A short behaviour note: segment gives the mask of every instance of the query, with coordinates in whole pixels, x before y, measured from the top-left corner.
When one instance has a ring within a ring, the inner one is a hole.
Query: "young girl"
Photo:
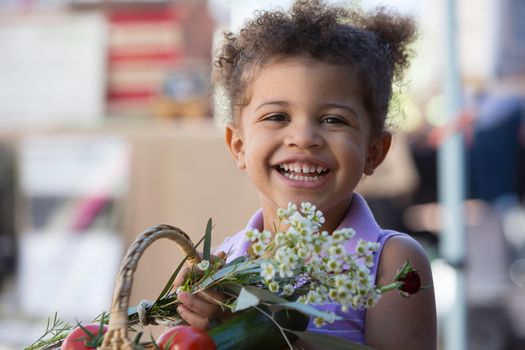
[[[407,235],[379,228],[363,197],[354,191],[363,175],[371,175],[384,159],[391,145],[391,134],[385,130],[385,121],[392,92],[392,83],[408,64],[409,53],[407,46],[416,35],[413,21],[382,9],[367,15],[341,8],[329,7],[320,1],[297,0],[289,12],[261,12],[236,35],[227,33],[215,67],[215,82],[224,89],[231,104],[231,117],[226,126],[226,143],[239,169],[246,172],[258,191],[261,208],[249,221],[246,228],[273,230],[277,208],[286,208],[289,203],[310,202],[323,211],[326,220],[322,229],[331,232],[340,227],[353,227],[357,233],[348,247],[351,252],[359,238],[380,243],[373,271],[378,285],[385,285],[393,281],[397,269],[408,259],[420,274],[423,285],[432,285],[432,278],[427,257],[419,244]],[[386,293],[374,308],[367,310],[352,310],[343,314],[335,304],[318,307],[338,313],[346,319],[321,328],[309,324],[308,331],[328,333],[381,349],[436,349],[436,318],[433,289],[426,289],[406,299],[394,292]],[[180,293],[179,313],[191,325],[206,329],[212,319],[226,316],[203,296]],[[244,230],[224,241],[215,251],[231,252],[230,260],[247,252],[249,243],[244,238]]]

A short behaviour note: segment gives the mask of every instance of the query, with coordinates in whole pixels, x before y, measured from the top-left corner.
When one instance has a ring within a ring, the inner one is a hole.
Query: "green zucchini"
[[[209,333],[217,346],[217,350],[268,350],[266,349],[278,350],[286,348],[287,344],[282,334],[274,322],[261,312],[255,309],[250,309],[214,328]],[[293,310],[281,310],[273,315],[275,321],[284,328],[296,331],[304,331],[308,324],[308,316]],[[298,338],[291,333],[287,333],[288,339],[293,342]]]

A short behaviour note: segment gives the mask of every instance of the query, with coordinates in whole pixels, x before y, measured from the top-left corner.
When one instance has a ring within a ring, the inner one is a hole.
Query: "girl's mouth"
[[[275,166],[276,170],[284,176],[292,180],[298,181],[313,182],[318,181],[328,174],[329,170],[325,167],[319,165],[311,164],[289,163],[285,163]]]

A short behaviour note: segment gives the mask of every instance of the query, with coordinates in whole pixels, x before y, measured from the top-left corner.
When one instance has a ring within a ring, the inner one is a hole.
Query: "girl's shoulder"
[[[385,231],[387,238],[382,245],[381,256],[380,254],[377,275],[377,281],[380,285],[390,283],[397,272],[398,268],[403,265],[404,262],[408,260],[411,264],[420,274],[423,285],[432,284],[432,278],[429,260],[427,255],[424,249],[418,241],[408,235],[392,231]]]
[[[365,333],[366,344],[379,349],[436,349],[436,320],[435,297],[433,289],[432,275],[429,260],[423,247],[413,238],[408,235],[402,235],[394,235],[384,243],[379,262],[376,283],[380,285],[387,285],[393,281],[398,270],[407,259],[419,273],[422,286],[431,287],[420,291],[409,298],[401,298],[398,293],[392,292],[384,294],[375,308],[367,310]]]
[[[425,250],[417,240],[407,234],[389,231],[393,233],[389,239],[384,243],[383,252],[384,258],[389,259],[393,259],[396,257],[403,258],[404,256],[408,257],[412,256],[416,258],[423,258],[428,261]]]

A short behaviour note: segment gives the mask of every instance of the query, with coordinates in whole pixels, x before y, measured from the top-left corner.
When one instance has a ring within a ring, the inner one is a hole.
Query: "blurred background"
[[[196,241],[202,236],[208,217],[214,218],[214,245],[241,228],[257,206],[257,198],[246,177],[236,169],[223,144],[220,109],[212,109],[209,80],[213,45],[224,30],[236,30],[256,9],[286,6],[292,1],[195,0],[0,0],[0,271],[0,350],[20,349],[36,340],[44,331],[47,318],[57,312],[65,322],[88,321],[110,307],[114,278],[124,253],[135,237],[152,224],[167,223],[180,227]],[[423,244],[433,264],[440,330],[440,348],[446,348],[442,331],[459,292],[464,296],[466,315],[465,339],[468,349],[525,349],[525,213],[523,205],[525,186],[525,2],[521,0],[463,0],[455,2],[457,50],[450,52],[446,44],[447,8],[442,0],[399,0],[393,1],[363,0],[356,3],[367,9],[382,4],[417,18],[421,33],[413,48],[417,54],[403,82],[397,84],[392,110],[395,138],[392,151],[373,177],[364,179],[360,186],[382,226],[410,233]],[[442,256],[443,224],[438,184],[438,162],[439,149],[453,135],[460,135],[464,185],[461,196],[465,255],[454,267]],[[135,275],[131,304],[156,297],[182,257],[173,244],[153,244],[143,256]],[[449,53],[458,61],[460,107],[451,119],[444,87]],[[465,284],[457,284],[455,272],[461,271]]]

